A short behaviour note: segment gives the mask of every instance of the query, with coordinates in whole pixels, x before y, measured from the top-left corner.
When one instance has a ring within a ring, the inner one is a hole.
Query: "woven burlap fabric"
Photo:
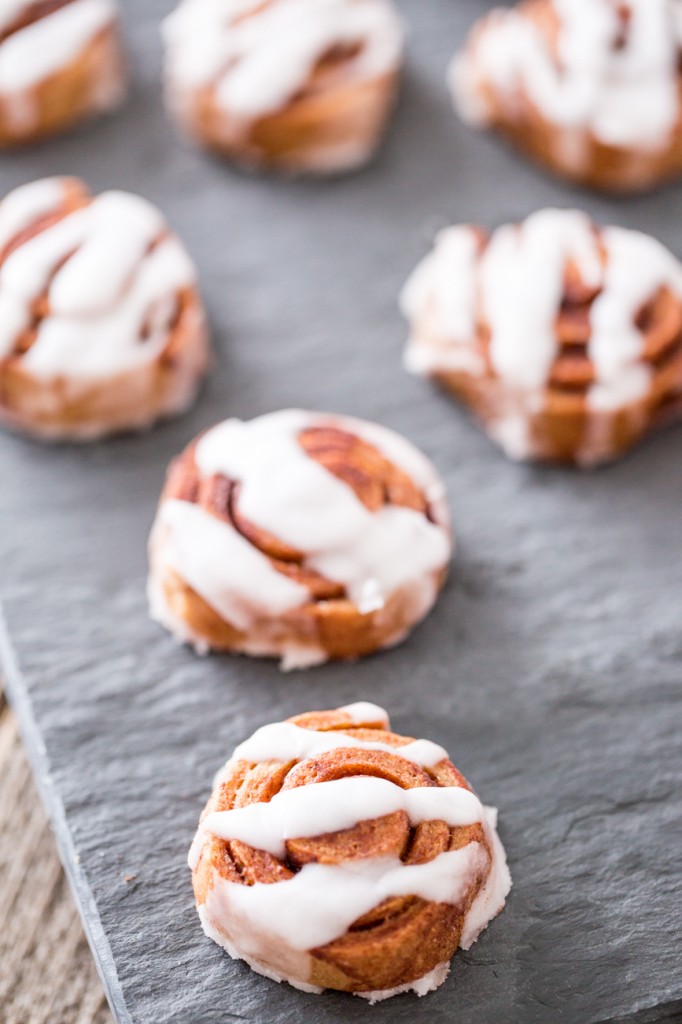
[[[5,703],[0,690],[0,1024],[113,1024],[69,888],[59,862],[53,837],[31,776],[14,717]]]

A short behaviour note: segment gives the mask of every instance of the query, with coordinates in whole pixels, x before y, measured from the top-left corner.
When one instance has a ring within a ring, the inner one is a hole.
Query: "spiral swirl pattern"
[[[355,657],[399,641],[430,608],[443,580],[451,546],[443,487],[431,464],[406,441],[389,431],[361,421],[289,410],[245,423],[226,421],[193,443],[171,467],[152,535],[150,590],[153,615],[185,639],[214,648],[281,657],[289,668],[334,658]]]
[[[338,988],[381,998],[408,987],[427,990],[443,980],[449,960],[459,945],[468,946],[502,906],[510,885],[503,852],[486,812],[444,750],[426,741],[415,741],[391,732],[385,711],[372,705],[358,704],[334,711],[309,713],[262,729],[237,750],[220,775],[204,813],[190,856],[196,899],[206,932],[256,969],[303,986]]]

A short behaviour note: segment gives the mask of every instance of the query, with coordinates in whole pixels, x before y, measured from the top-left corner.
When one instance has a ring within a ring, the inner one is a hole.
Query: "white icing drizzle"
[[[153,206],[137,196],[121,192],[107,192],[37,234],[12,251],[0,268],[0,358],[11,352],[18,333],[30,324],[33,304],[47,288],[48,312],[39,322],[35,341],[22,360],[35,376],[50,378],[61,376],[96,379],[112,375],[152,361],[164,348],[175,311],[178,291],[194,284],[195,270],[179,241],[171,235],[149,250],[165,229],[163,218]],[[6,244],[19,232],[48,213],[59,210],[65,196],[65,181],[57,178],[40,181],[11,192],[0,204],[0,244]]]
[[[117,7],[114,0],[76,0],[46,15],[9,36],[0,46],[0,93],[18,93],[33,87],[73,61],[98,33],[115,23],[117,19]],[[11,24],[21,12],[31,6],[30,0],[6,0],[0,6],[0,31]]]
[[[265,850],[280,858],[286,855],[286,840],[305,837],[313,837],[354,827],[361,822],[404,810],[413,826],[427,820],[442,820],[451,826],[472,825],[481,820],[482,810],[480,803],[473,793],[461,787],[420,787],[412,789],[402,789],[390,781],[380,778],[355,776],[283,790],[268,801],[210,814],[202,823],[203,830],[224,839],[237,839],[257,849]]]
[[[479,267],[483,314],[487,319],[491,329],[490,358],[498,373],[513,385],[531,390],[544,387],[557,349],[554,326],[562,299],[564,270],[569,261],[578,263],[588,283],[597,284],[600,272],[599,258],[589,219],[584,214],[548,211],[530,216],[521,227],[505,226],[495,231]]]
[[[487,925],[502,909],[512,884],[504,848],[497,832],[497,809],[492,807],[483,807],[482,825],[492,856],[492,862],[486,879],[476,896],[465,919],[460,940],[460,948],[468,950]]]
[[[38,180],[17,188],[0,203],[0,250],[4,249],[11,241],[38,219],[59,210],[63,201],[65,184],[64,179],[53,177]]]
[[[601,293],[594,302],[591,312],[592,335],[589,345],[589,353],[596,371],[596,381],[590,391],[589,400],[594,408],[610,410],[641,398],[648,389],[651,373],[649,368],[638,363],[643,351],[643,336],[635,323],[636,314],[646,301],[652,298],[661,287],[668,286],[682,301],[682,264],[655,239],[643,233],[613,227],[604,229],[602,237],[608,256]]]
[[[240,630],[247,630],[255,618],[263,614],[265,594],[269,614],[278,615],[302,604],[309,599],[308,589],[274,570],[269,559],[230,525],[221,521],[195,504],[176,500],[165,500],[160,507],[156,527],[164,536],[164,561],[179,572],[190,587],[207,600],[224,619]],[[239,585],[231,583],[233,573]],[[225,580],[226,568],[231,579]]]
[[[436,237],[434,247],[417,265],[403,287],[399,299],[400,309],[410,324],[411,331],[405,355],[405,365],[413,373],[426,375],[435,372],[462,369],[480,373],[485,372],[485,363],[476,350],[478,319],[478,250],[474,230],[465,224],[441,230]]]
[[[257,763],[273,759],[284,761],[306,759],[336,749],[355,748],[365,750],[378,750],[393,754],[424,767],[433,767],[447,757],[446,750],[429,740],[418,740],[396,747],[379,741],[358,739],[340,731],[319,732],[296,725],[290,722],[279,722],[260,727],[251,737],[236,748],[233,759]]]
[[[644,397],[650,383],[650,369],[641,363],[645,338],[634,322],[641,307],[663,287],[668,287],[682,298],[682,264],[656,240],[638,232],[617,228],[605,228],[599,237],[607,258],[603,268],[597,236],[589,218],[577,211],[542,210],[517,226],[504,226],[495,231],[481,255],[470,242],[474,232],[468,227],[452,227],[438,236],[434,250],[421,263],[403,291],[403,307],[413,326],[407,357],[408,366],[416,372],[445,372],[459,365],[483,373],[483,362],[477,370],[459,354],[475,348],[477,325],[485,320],[491,331],[490,358],[495,371],[507,383],[540,401],[557,349],[555,324],[562,300],[564,271],[569,260],[577,265],[584,282],[601,290],[591,306],[588,354],[594,364],[595,380],[587,399],[593,408],[616,409]]]
[[[404,588],[414,592],[411,609],[417,622],[436,599],[438,576],[450,557],[451,545],[443,487],[431,464],[408,442],[389,431],[353,419],[286,410],[246,422],[228,420],[206,433],[197,446],[196,463],[202,475],[222,474],[240,483],[239,510],[250,522],[304,553],[306,566],[345,586],[348,594],[364,614],[380,609],[395,592]],[[268,558],[245,540],[233,526],[186,502],[164,501],[157,520],[160,557],[230,623],[244,631],[264,617],[275,618],[311,600],[309,590],[279,574]],[[296,438],[304,428],[322,426],[340,427],[368,441],[409,474],[429,498],[436,523],[412,509],[389,506],[370,513],[351,488],[306,454]]]
[[[354,702],[353,704],[342,706],[337,710],[347,715],[355,725],[360,725],[379,722],[388,727],[389,723],[389,718],[387,712],[381,707],[370,702]]]
[[[292,878],[276,884],[257,883],[247,886],[217,878],[209,896],[211,913],[221,921],[238,922],[239,947],[248,955],[258,959],[263,934],[295,950],[307,951],[331,942],[343,935],[354,922],[390,896],[411,895],[438,902],[460,903],[476,876],[485,872],[487,854],[479,843],[471,843],[461,849],[442,853],[425,864],[406,865],[396,857],[356,860],[337,865],[307,864]]]
[[[497,9],[485,17],[462,54],[451,65],[450,80],[462,116],[471,121],[485,123],[493,114],[485,94],[490,85],[513,113],[519,89],[525,93],[545,118],[568,129],[586,129],[607,146],[660,149],[666,146],[680,119],[677,65],[682,38],[682,0],[630,0],[622,6],[610,0],[551,0],[560,23],[557,61],[534,20],[522,10]],[[630,20],[624,36],[618,8],[625,7]],[[616,45],[624,37],[624,45]]]
[[[256,0],[184,0],[163,25],[168,55],[167,66],[170,80],[186,90],[215,86],[217,102],[234,116],[248,120],[282,108],[306,83],[319,60],[335,46],[362,46],[359,54],[350,61],[345,73],[359,81],[374,78],[395,68],[401,57],[403,38],[402,25],[389,0],[271,0],[267,3]]]
[[[405,285],[401,295],[401,309],[410,316],[412,311],[433,300],[437,307],[433,321],[433,332],[447,341],[453,337],[465,339],[474,336],[477,321],[476,300],[476,276],[479,242],[474,229],[463,226],[440,231],[437,237],[435,250],[424,258]],[[458,273],[453,274],[454,267]]]
[[[467,949],[487,923],[502,909],[511,884],[504,851],[497,836],[495,812],[483,807],[473,793],[463,787],[421,787],[404,790],[388,780],[362,774],[281,791],[269,801],[208,815],[201,824],[189,855],[190,866],[195,869],[208,834],[241,841],[279,857],[284,856],[286,839],[331,833],[402,810],[413,825],[430,820],[442,820],[454,827],[482,823],[491,853],[477,841],[457,850],[441,853],[425,864],[409,865],[393,856],[353,859],[334,865],[307,863],[291,879],[273,884],[257,883],[247,886],[214,876],[202,914],[205,930],[227,948],[232,956],[243,958],[262,973],[306,985],[309,980],[310,965],[305,954],[342,936],[354,922],[390,896],[414,895],[430,901],[460,904],[477,880],[484,880],[465,919],[461,943]],[[225,770],[240,760],[299,761],[320,752],[314,741],[301,746],[300,732],[322,740],[340,740],[343,747],[372,747],[351,737],[302,729],[286,722],[264,727],[237,749]],[[393,990],[368,996],[373,1000],[395,994]],[[387,748],[402,757],[409,747]],[[424,979],[426,992],[433,985],[431,975]],[[443,981],[447,972],[440,970],[437,981]]]

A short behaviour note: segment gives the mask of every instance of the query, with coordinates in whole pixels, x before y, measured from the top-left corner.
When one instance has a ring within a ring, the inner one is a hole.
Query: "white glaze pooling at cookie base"
[[[402,25],[389,0],[273,0],[265,6],[258,0],[184,0],[164,24],[164,34],[168,50],[167,69],[171,87],[190,91],[214,85],[217,103],[231,114],[248,121],[283,108],[306,83],[319,60],[337,45],[361,45],[361,52],[349,61],[344,73],[352,80],[370,80],[395,69],[401,58],[403,39]]]
[[[242,886],[214,875],[201,916],[206,932],[222,944],[234,958],[242,958],[262,974],[307,986],[312,965],[308,951],[339,939],[355,921],[391,895],[415,895],[431,901],[460,904],[477,880],[486,877],[466,916],[460,945],[468,949],[489,921],[502,909],[511,884],[504,851],[496,833],[495,811],[483,807],[471,791],[458,787],[428,787],[405,790],[386,780],[363,775],[283,790],[269,802],[207,815],[203,820],[190,852],[189,867],[196,868],[205,842],[210,835],[240,839],[257,849],[267,849],[279,856],[286,839],[334,832],[403,809],[414,825],[423,820],[445,820],[454,826],[482,823],[491,856],[479,842],[440,854],[427,864],[407,865],[394,856],[352,860],[339,865],[305,864],[293,878],[273,885]],[[383,747],[342,733],[316,733],[284,722],[264,727],[239,747],[218,778],[227,778],[238,761],[303,761],[320,753],[319,741],[331,740],[328,748],[374,749]],[[431,767],[448,756],[442,748],[423,739],[401,747],[382,746],[398,758],[410,751],[410,761]],[[373,1001],[408,989],[427,991],[443,981],[448,971],[444,964],[433,973],[397,990],[365,994]],[[359,705],[357,716],[352,706],[345,708],[355,723],[378,720],[373,706]],[[280,726],[290,726],[288,745]],[[312,733],[307,742],[298,733]]]
[[[349,597],[362,613],[380,612],[395,594],[400,593],[409,604],[410,625],[422,618],[436,599],[440,574],[452,554],[448,515],[443,486],[431,464],[408,442],[382,427],[349,418],[286,410],[245,423],[229,419],[208,432],[197,445],[195,457],[201,476],[223,475],[240,483],[239,510],[247,520],[305,554],[305,566],[345,586]],[[280,574],[267,557],[232,526],[191,503],[172,499],[162,502],[151,542],[153,580],[156,560],[172,569],[230,624],[247,635],[265,619],[274,620],[311,600],[308,588]],[[296,438],[306,427],[337,427],[365,440],[411,477],[426,497],[435,522],[413,509],[387,506],[375,513],[368,510],[349,487],[307,454]],[[279,653],[277,638],[270,633],[271,653]],[[397,642],[406,630],[403,622],[399,636],[389,637],[386,643]],[[158,599],[154,613],[164,621]],[[290,652],[290,666],[296,663],[296,652]]]
[[[195,271],[182,245],[171,235],[149,249],[167,229],[160,213],[147,201],[125,192],[107,192],[40,232],[11,252],[0,268],[0,360],[11,352],[18,335],[31,324],[33,303],[47,289],[49,313],[40,321],[34,343],[22,358],[22,365],[38,378],[103,379],[151,362],[164,350],[176,310],[178,292],[195,284]],[[44,215],[62,210],[68,182],[57,178],[36,182],[13,191],[0,204],[0,248]]]
[[[549,372],[558,350],[554,326],[561,306],[567,261],[575,262],[585,283],[601,289],[591,307],[588,353],[595,369],[595,381],[588,391],[588,404],[595,410],[613,411],[644,398],[650,385],[651,370],[641,363],[645,340],[635,322],[639,310],[665,286],[682,298],[682,265],[663,245],[645,234],[616,227],[602,229],[598,239],[590,219],[578,211],[543,210],[533,215],[520,225],[505,225],[493,233],[482,253],[474,229],[466,226],[448,228],[438,238],[434,249],[418,267],[402,293],[402,307],[413,328],[405,360],[410,370],[426,374],[458,369],[483,374],[486,366],[476,347],[479,324],[485,320],[491,329],[490,361],[499,378],[529,396],[529,411],[541,409]],[[598,240],[606,252],[606,266],[602,266]]]
[[[203,905],[198,907],[198,912],[205,935],[225,950],[232,959],[243,961],[256,973],[278,983],[286,982],[294,988],[309,994],[322,994],[324,989],[292,977],[287,977],[251,957],[240,952],[220,929],[213,925]],[[355,992],[351,994],[366,1000],[372,1005],[397,995],[412,992],[421,997],[435,990],[443,984],[449,974],[450,964],[448,962],[439,965],[427,974],[404,985],[391,989],[366,992]]]
[[[0,44],[0,94],[13,94],[28,90],[70,64],[99,33],[117,23],[117,5],[111,0],[75,0],[66,6],[46,15],[10,36]],[[4,0],[0,5],[0,32],[33,4],[25,0]]]
[[[630,0],[626,6],[631,13],[624,47],[616,46],[624,27],[617,14],[619,5],[611,0],[552,0],[560,25],[558,40],[558,63],[533,19],[521,11],[499,9],[484,18],[461,55],[451,65],[450,82],[463,118],[485,124],[493,115],[484,92],[491,87],[513,119],[519,90],[525,93],[546,119],[567,129],[586,129],[605,145],[655,150],[665,148],[680,120],[678,68],[679,49],[682,44],[682,0]]]

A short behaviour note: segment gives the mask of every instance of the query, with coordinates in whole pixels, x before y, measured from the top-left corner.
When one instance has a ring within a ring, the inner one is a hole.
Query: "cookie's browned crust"
[[[540,401],[530,408],[527,393],[498,376],[490,359],[490,328],[483,319],[479,324],[475,343],[485,368],[481,375],[461,370],[436,370],[430,376],[461,401],[512,456],[556,463],[595,465],[620,457],[644,436],[682,417],[682,301],[669,288],[662,288],[637,312],[636,323],[644,338],[640,363],[650,370],[650,385],[644,397],[614,411],[591,408],[587,395],[596,375],[589,353],[591,307],[599,292],[584,282],[575,263],[567,266],[564,274],[563,298],[555,326],[557,353]],[[511,452],[508,440],[500,435],[498,426],[511,420],[525,423],[523,450]],[[414,324],[415,338],[419,340],[420,324]],[[481,232],[481,248],[488,242]]]
[[[121,100],[125,89],[126,70],[118,24],[112,24],[97,34],[76,58],[19,96],[0,94],[0,147],[6,148],[26,145],[65,131],[84,120],[113,107]],[[32,5],[18,22],[5,31],[3,38],[61,7],[66,6],[67,0],[44,0]],[[23,112],[29,111],[31,116],[17,116],[17,103]]]
[[[0,366],[0,422],[9,427],[46,440],[88,440],[120,432],[145,428],[158,419],[181,413],[191,404],[209,362],[209,352],[202,305],[195,289],[178,294],[178,314],[171,338],[162,354],[150,364],[98,381],[59,378],[46,381],[34,376],[16,356]]]
[[[310,977],[306,980],[313,985],[353,992],[383,991],[411,983],[450,959],[458,947],[466,914],[489,875],[493,856],[481,824],[453,828],[440,821],[428,821],[412,827],[404,811],[360,823],[353,828],[312,838],[286,841],[286,857],[281,860],[238,841],[207,836],[192,878],[197,904],[202,907],[215,880],[221,877],[240,884],[275,883],[290,878],[307,862],[334,864],[354,859],[395,855],[407,864],[426,863],[445,851],[459,849],[473,842],[481,844],[489,856],[458,907],[412,896],[392,897],[355,922],[343,937],[310,952]],[[221,778],[202,815],[270,800],[278,791],[354,775],[384,778],[405,789],[423,786],[471,787],[447,758],[427,770],[399,756],[400,747],[412,740],[389,731],[382,722],[355,722],[342,710],[306,714],[290,719],[294,724],[322,732],[340,730],[362,740],[377,740],[396,748],[396,753],[350,748],[332,750],[300,764],[270,761],[253,765],[245,761],[232,762],[228,775]]]
[[[198,143],[238,164],[254,169],[262,168],[292,173],[338,173],[364,164],[379,142],[396,95],[399,73],[395,71],[366,81],[343,81],[343,64],[355,58],[356,53],[341,50],[322,59],[306,87],[283,108],[246,124],[234,117],[217,102],[214,87],[203,88],[190,95],[177,96],[171,81],[168,87],[169,104],[187,133]]]
[[[292,173],[313,170],[337,172],[363,162],[369,150],[377,144],[393,100],[397,75],[388,75],[368,83],[353,83],[338,89],[333,95],[315,94],[298,99],[283,111],[260,118],[244,134],[238,126],[233,125],[216,103],[212,92],[207,91],[197,96],[193,111],[185,119],[186,130],[198,141],[234,162],[253,168],[269,168]],[[347,153],[347,157],[338,160],[328,155],[336,152]]]
[[[514,146],[552,173],[586,187],[604,192],[631,193],[650,189],[682,174],[682,112],[670,137],[668,145],[661,149],[631,148],[604,144],[585,128],[567,128],[549,121],[538,109],[526,93],[518,90],[512,97],[500,94],[491,83],[481,83],[481,92],[488,111],[485,126],[497,131]],[[548,48],[556,57],[558,26],[556,14],[549,0],[523,0],[517,5],[519,13],[535,22],[546,40]],[[472,33],[468,46],[474,49],[478,35],[486,31],[485,16]],[[682,111],[682,64],[678,76],[679,108]]]
[[[40,322],[51,314],[46,290],[34,303],[32,324],[17,336],[12,352],[0,359],[0,424],[48,440],[87,440],[123,431],[145,428],[158,419],[181,412],[191,403],[209,363],[209,344],[202,303],[196,287],[178,291],[174,323],[163,351],[150,363],[100,380],[35,376],[22,358],[34,343]],[[81,181],[65,179],[64,201],[59,213],[40,218],[10,241],[0,253],[0,267],[15,249],[70,214],[92,202],[92,197]]]

